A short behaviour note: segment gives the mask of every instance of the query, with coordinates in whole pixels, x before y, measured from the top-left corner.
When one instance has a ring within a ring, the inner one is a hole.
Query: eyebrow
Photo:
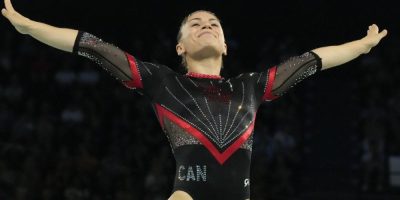
[[[219,23],[219,20],[215,18],[211,18],[211,19],[208,20],[211,21],[218,21]],[[201,18],[194,18],[188,21],[191,22],[193,20],[201,20]]]

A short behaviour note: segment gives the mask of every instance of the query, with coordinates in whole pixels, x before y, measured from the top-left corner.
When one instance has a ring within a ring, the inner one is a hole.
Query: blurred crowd
[[[175,170],[174,159],[167,140],[159,125],[147,98],[124,87],[94,63],[78,56],[56,50],[39,43],[27,36],[18,35],[15,31],[2,29],[0,45],[0,200],[130,200],[134,199],[153,200],[166,199],[171,192]],[[309,149],[305,142],[314,136],[309,132],[323,132],[339,123],[349,131],[339,134],[355,138],[353,150],[357,158],[349,166],[355,166],[359,174],[356,185],[361,192],[376,191],[385,191],[389,188],[387,159],[389,155],[400,155],[400,89],[395,77],[400,77],[399,40],[382,47],[339,69],[323,72],[305,81],[284,96],[272,102],[262,105],[258,114],[254,138],[252,172],[252,199],[287,199],[302,195],[300,189],[303,179],[309,175],[300,169]],[[267,66],[277,64],[287,58],[302,53],[304,46],[291,36],[272,36],[262,38],[257,45],[257,53],[244,54],[245,41],[234,37],[227,29],[226,37],[230,51],[224,63],[223,76],[228,77],[244,72],[265,70]],[[184,72],[174,51],[175,39],[161,31],[147,43],[130,37],[124,45],[134,55],[146,61],[166,64],[176,71]],[[339,115],[334,110],[344,106],[336,103],[337,98],[349,98],[347,107],[351,107],[358,117],[350,121],[329,121],[330,118],[316,118],[317,110],[312,111],[315,105],[331,105],[332,115]],[[330,102],[321,102],[314,98],[317,91],[323,91],[331,97],[325,99]],[[324,119],[330,126],[314,126]],[[352,96],[342,96],[341,91],[347,91]],[[334,88],[334,91],[324,91],[324,88]],[[118,44],[117,39],[109,42]],[[338,75],[343,77],[334,77],[330,75]],[[335,84],[343,87],[335,88]]]

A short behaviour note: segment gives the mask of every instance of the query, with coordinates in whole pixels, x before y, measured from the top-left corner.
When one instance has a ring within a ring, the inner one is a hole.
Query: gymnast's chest
[[[204,144],[209,151],[215,156],[220,163],[225,161],[233,151],[227,151],[228,148],[232,148],[237,149],[248,139],[252,132],[256,113],[254,96],[244,82],[234,83],[219,81],[180,79],[178,78],[166,85],[155,106],[158,118],[163,129],[167,134],[174,149],[180,146],[188,144]]]
[[[237,109],[244,111],[254,112],[254,109],[252,95],[250,95],[245,83],[244,82],[240,83],[221,80],[197,79],[184,78],[175,77],[165,83],[158,97],[158,102],[164,106],[171,109],[175,113],[183,116],[188,114],[194,116],[195,115],[215,117],[226,114]]]

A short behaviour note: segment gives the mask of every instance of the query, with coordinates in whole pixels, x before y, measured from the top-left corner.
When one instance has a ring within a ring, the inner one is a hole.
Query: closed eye
[[[192,27],[199,26],[199,24],[198,23],[194,23],[193,25],[192,23]]]

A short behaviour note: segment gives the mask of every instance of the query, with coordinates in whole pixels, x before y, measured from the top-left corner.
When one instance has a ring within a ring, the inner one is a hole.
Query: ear
[[[185,49],[182,43],[179,42],[176,46],[176,50],[178,55],[179,56],[183,55],[185,53]]]
[[[227,53],[227,46],[225,42],[224,44],[224,48],[223,55],[225,55],[226,57]]]

